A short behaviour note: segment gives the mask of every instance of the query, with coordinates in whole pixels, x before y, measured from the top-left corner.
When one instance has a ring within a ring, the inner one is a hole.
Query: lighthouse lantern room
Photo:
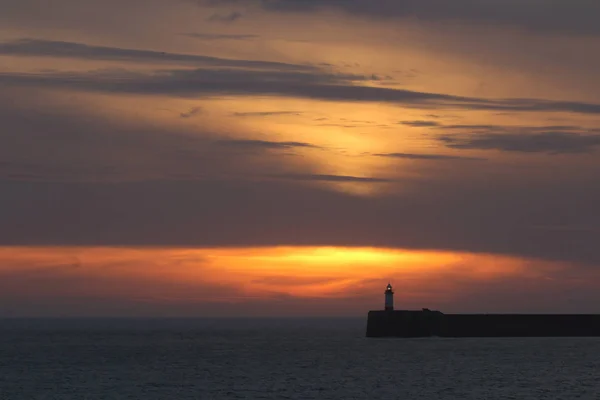
[[[394,309],[394,304],[393,297],[394,293],[392,287],[390,283],[388,283],[388,284],[385,291],[385,309],[386,311],[390,311]]]

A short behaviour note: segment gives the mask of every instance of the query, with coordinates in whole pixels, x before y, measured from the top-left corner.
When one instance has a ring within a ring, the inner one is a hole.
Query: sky
[[[176,317],[365,316],[368,310],[383,308],[383,291],[389,281],[395,288],[396,308],[417,309],[425,307],[446,312],[600,312],[600,52],[600,3],[595,0],[179,0],[57,0],[50,6],[42,0],[0,0],[0,275],[0,317],[71,317],[75,316]]]

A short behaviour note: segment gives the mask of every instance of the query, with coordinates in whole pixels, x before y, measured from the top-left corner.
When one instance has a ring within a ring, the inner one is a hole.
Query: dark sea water
[[[600,338],[456,339],[368,339],[364,337],[366,319],[351,320],[0,320],[0,400],[41,399],[81,400],[98,399],[166,399],[429,399],[600,399]]]

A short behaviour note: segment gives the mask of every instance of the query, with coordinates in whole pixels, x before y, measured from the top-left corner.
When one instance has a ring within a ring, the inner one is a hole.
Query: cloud
[[[387,183],[392,182],[392,180],[380,178],[336,175],[310,174],[280,174],[278,175],[269,175],[272,177],[283,179],[302,181],[309,181],[332,182],[343,182],[366,183]]]
[[[334,259],[332,265],[322,269],[308,268],[299,277],[280,268],[238,268],[245,262],[264,259],[274,267],[292,260],[312,266],[304,261],[302,249],[281,250],[272,248],[247,250],[119,248],[66,247],[58,248],[0,249],[0,265],[6,266],[0,273],[0,311],[1,317],[80,316],[235,316],[264,314],[277,315],[363,315],[369,306],[378,302],[380,290],[388,281],[376,276],[384,268],[365,258],[347,261],[352,267],[345,274],[341,263]],[[524,312],[594,312],[598,291],[594,284],[598,278],[598,271],[579,264],[523,260],[493,255],[453,254],[448,256],[460,261],[447,261],[434,252],[430,255],[443,261],[432,269],[427,261],[418,271],[414,267],[425,254],[417,253],[416,261],[411,262],[411,254],[401,251],[391,260],[401,260],[408,255],[409,263],[393,263],[385,268],[390,278],[403,281],[403,302],[408,308],[427,306],[447,312],[513,312],[517,310]],[[152,323],[137,320],[117,323],[117,328],[152,327]],[[361,333],[361,319],[343,327]],[[181,327],[181,321],[160,321],[161,326]],[[197,255],[192,262],[181,262],[182,253]],[[285,321],[286,329],[296,330],[303,322],[295,324]],[[338,328],[341,321],[336,318],[326,323]],[[265,326],[265,321],[248,320],[243,325],[250,323]],[[89,324],[104,326],[106,320]],[[239,320],[231,324],[239,329]],[[206,326],[206,320],[197,326]],[[112,320],[110,329],[116,328]]]
[[[482,124],[453,124],[447,125],[433,121],[405,121],[400,123],[405,125],[417,127],[429,127],[436,130],[459,131],[470,133],[474,132],[501,133],[537,133],[550,131],[553,132],[559,131],[571,133],[589,133],[600,132],[600,129],[597,129],[574,125],[548,125],[536,126],[514,125]]]
[[[437,128],[445,130],[460,130],[479,131],[483,130],[484,131],[505,131],[511,128],[510,126],[494,125],[471,125],[467,124],[455,125],[444,125],[438,124]],[[522,126],[518,128],[523,128]]]
[[[495,133],[471,135],[453,136],[442,136],[438,139],[445,143],[447,147],[458,149],[466,149],[497,150],[511,152],[538,153],[561,154],[584,153],[588,153],[592,151],[600,145],[600,135],[585,135],[573,133],[561,132],[545,132],[541,133],[523,133],[517,134],[511,133],[505,134]]]
[[[552,179],[543,179],[526,168],[499,163],[478,163],[476,168],[460,159],[428,163],[413,176],[393,176],[394,168],[360,174],[325,174],[301,157],[291,160],[283,154],[317,146],[307,142],[237,139],[248,132],[226,131],[231,138],[224,141],[222,131],[174,125],[163,127],[141,121],[123,123],[77,106],[59,107],[63,100],[44,99],[35,89],[27,98],[24,91],[7,90],[0,93],[0,116],[4,129],[0,130],[0,191],[3,195],[0,210],[0,245],[180,246],[269,246],[273,245],[360,246],[453,250],[514,255],[600,264],[597,237],[586,231],[532,230],[530,226],[600,226],[597,205],[600,201],[599,165],[586,165],[565,175],[563,165],[545,164],[544,173]],[[382,186],[386,190],[369,197],[337,192],[327,182]]]
[[[231,95],[274,95],[307,98],[331,101],[366,102],[385,102],[423,109],[452,109],[496,111],[505,110],[524,112],[568,112],[586,114],[600,114],[600,104],[583,102],[546,100],[542,99],[489,99],[377,87],[363,86],[356,84],[370,80],[369,76],[318,71],[287,71],[289,64],[283,64],[286,68],[270,70],[208,68],[191,70],[182,69],[172,70],[162,70],[151,73],[120,71],[92,71],[85,73],[61,73],[45,72],[25,74],[4,72],[0,74],[0,83],[11,85],[20,85],[113,93],[129,93],[155,95],[190,96]],[[235,61],[236,66],[275,67],[281,64],[257,61]]]
[[[180,113],[180,117],[183,118],[190,118],[200,114],[201,112],[202,114],[202,108],[198,107],[193,107],[195,108],[192,108],[186,112],[182,113]]]
[[[299,142],[278,142],[259,140],[220,140],[215,143],[223,146],[235,148],[246,149],[281,149],[304,148],[322,148],[320,147],[309,143]]]
[[[185,36],[203,40],[239,40],[241,41],[255,39],[260,37],[259,35],[249,34],[221,34],[199,33],[185,33],[181,36]]]
[[[345,279],[344,277],[303,277],[295,276],[275,275],[270,276],[266,276],[253,279],[251,283],[267,284],[275,286],[296,286],[309,285],[322,284],[343,283]]]
[[[186,246],[255,246],[276,245],[361,246],[456,250],[516,255],[554,260],[567,260],[600,265],[597,237],[586,232],[561,232],[526,229],[530,226],[541,224],[600,225],[597,209],[600,193],[596,172],[590,172],[588,179],[561,179],[548,183],[536,181],[526,174],[512,174],[510,181],[461,180],[450,175],[437,178],[429,177],[419,184],[405,182],[408,192],[375,198],[358,197],[308,185],[298,185],[296,181],[356,182],[351,178],[311,175],[299,176],[280,174],[279,179],[258,181],[217,178],[189,181],[163,179],[121,183],[59,183],[0,181],[0,188],[5,195],[0,213],[3,223],[0,227],[0,243],[4,245],[53,245]],[[380,183],[360,179],[358,183]]]
[[[230,23],[235,21],[239,19],[243,16],[243,14],[237,11],[232,11],[232,12],[225,14],[217,13],[213,14],[207,18],[207,21],[225,23]]]
[[[297,116],[302,114],[302,112],[294,111],[268,111],[266,112],[237,112],[233,114],[234,116],[241,117],[265,117],[269,116],[290,115],[295,115]]]
[[[166,127],[140,120],[126,122],[116,118],[106,118],[92,113],[74,104],[67,108],[54,105],[42,97],[38,100],[16,90],[0,94],[0,119],[5,127],[0,132],[0,180],[50,182],[121,182],[152,179],[208,179],[225,176],[252,179],[274,170],[285,170],[283,158],[284,154],[270,150],[284,149],[288,154],[300,148],[320,148],[309,143],[293,142],[272,142],[256,140],[220,140],[224,134],[217,128],[197,127],[175,122]],[[304,162],[296,160],[296,168],[301,169]],[[198,113],[193,109],[183,115],[191,116]],[[234,130],[228,130],[227,135],[242,134]]]
[[[456,156],[437,154],[428,154],[406,153],[381,153],[379,154],[374,154],[374,156],[382,157],[395,158],[415,160],[476,160],[483,161],[486,160],[482,158],[470,157]]]
[[[339,127],[351,129],[356,128],[362,127],[358,125],[341,124],[333,123],[321,123],[323,124],[318,124],[315,126],[320,126]]]
[[[449,116],[445,116],[434,114],[426,114],[425,117],[437,119],[447,118]]]
[[[334,101],[385,102],[424,109],[451,109],[524,112],[569,112],[587,114],[600,114],[600,104],[584,102],[535,99],[489,99],[379,87],[358,85],[362,82],[370,82],[375,78],[371,75],[337,73],[314,66],[254,60],[231,60],[207,56],[171,53],[91,45],[74,42],[66,42],[31,39],[0,43],[0,54],[26,56],[68,57],[89,60],[112,60],[146,62],[161,62],[202,64],[205,68],[189,69],[163,69],[152,72],[136,72],[125,70],[103,70],[78,73],[56,72],[49,71],[29,74],[10,72],[0,73],[0,82],[7,84],[41,86],[104,92],[185,96],[222,95],[277,95]],[[433,124],[433,121],[404,121],[410,124]],[[447,129],[459,129],[461,125],[445,127]]]
[[[453,125],[443,125],[435,122],[429,125],[427,121],[408,121],[408,126],[423,126],[438,130],[451,131],[453,135],[443,135],[436,138],[450,148],[459,149],[496,150],[512,152],[560,154],[577,153],[587,153],[593,151],[600,143],[600,137],[599,130],[573,125],[522,126],[518,125],[471,125],[467,124]],[[401,154],[397,157],[406,157]]]
[[[124,61],[135,62],[175,63],[212,66],[216,67],[273,69],[286,70],[314,70],[312,66],[265,61],[243,60],[237,60],[198,55],[163,52],[115,47],[91,45],[76,42],[56,41],[24,38],[12,41],[0,43],[0,54],[15,56],[35,56],[72,58],[90,60]]]
[[[257,5],[269,11],[278,12],[313,12],[326,9],[337,9],[357,16],[384,19],[401,19],[418,21],[422,24],[427,22],[482,26],[511,27],[525,31],[593,35],[600,35],[600,30],[595,17],[600,14],[600,4],[593,0],[560,0],[549,3],[540,3],[536,1],[498,0],[455,0],[451,2],[444,0],[288,0],[271,0],[267,1],[255,0],[209,0],[204,4],[246,6]]]
[[[413,127],[436,127],[440,125],[439,123],[435,121],[416,120],[414,121],[401,121],[400,124]]]
[[[536,225],[529,227],[529,229],[538,230],[548,231],[569,232],[586,232],[591,233],[600,232],[600,229],[596,227],[586,226],[580,226],[558,225]]]

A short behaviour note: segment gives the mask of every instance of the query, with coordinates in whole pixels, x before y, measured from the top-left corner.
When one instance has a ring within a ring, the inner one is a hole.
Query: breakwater
[[[426,337],[430,336],[449,337],[587,337],[600,336],[600,315],[592,314],[445,314],[441,312],[424,309],[420,311],[402,310],[369,311],[368,315],[366,337]]]

